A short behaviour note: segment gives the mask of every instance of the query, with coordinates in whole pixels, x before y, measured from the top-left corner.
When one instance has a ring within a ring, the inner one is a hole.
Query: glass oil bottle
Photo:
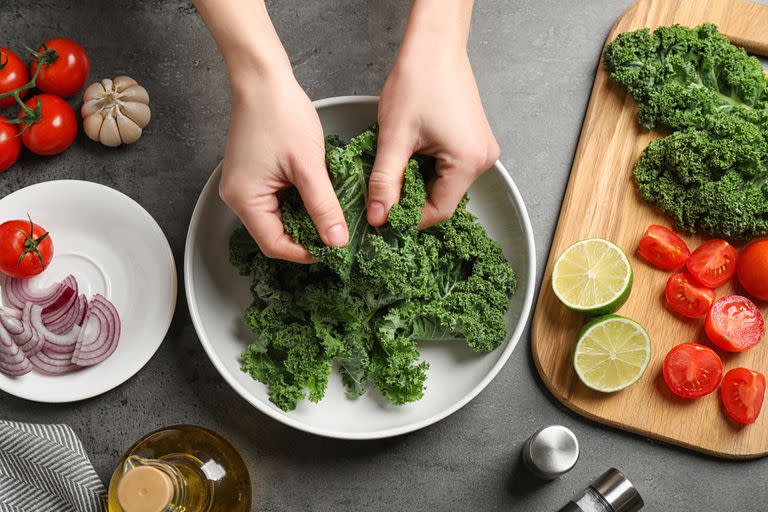
[[[251,482],[247,467],[241,457],[232,445],[214,432],[200,427],[188,425],[176,425],[147,434],[132,445],[122,457],[111,479],[108,496],[108,512],[249,512],[251,505]]]

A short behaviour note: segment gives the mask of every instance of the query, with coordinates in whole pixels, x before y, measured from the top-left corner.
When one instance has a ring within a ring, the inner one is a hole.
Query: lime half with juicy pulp
[[[625,303],[631,292],[633,276],[632,268],[626,255],[618,246],[606,240],[596,238],[577,242],[566,249],[555,262],[552,277],[552,288],[558,299],[569,309],[590,316],[598,316],[615,312]]]
[[[580,380],[589,388],[606,393],[622,390],[637,381],[648,367],[651,355],[650,339],[644,328],[638,323],[628,318],[616,315],[607,315],[588,322],[579,333],[573,356],[573,366]]]

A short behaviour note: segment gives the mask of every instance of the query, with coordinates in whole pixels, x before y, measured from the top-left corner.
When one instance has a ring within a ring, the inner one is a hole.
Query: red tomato
[[[650,225],[641,239],[639,243],[638,253],[640,257],[648,263],[663,270],[672,270],[677,268],[685,263],[691,254],[685,242],[676,234],[671,230],[665,227],[657,225]]]
[[[0,224],[0,271],[14,278],[25,279],[41,273],[49,264],[53,256],[54,247],[50,235],[43,229],[29,220],[12,220]]]
[[[761,341],[764,335],[764,319],[755,304],[750,300],[744,297],[733,295],[719,298],[715,301],[707,316],[705,324],[705,330],[708,337],[714,344],[726,351],[736,352],[751,349]]]
[[[73,110],[62,98],[49,94],[39,94],[26,101],[25,105],[32,109],[37,109],[39,103],[40,109],[39,115],[40,121],[34,123],[20,135],[23,143],[30,151],[39,155],[52,155],[60,153],[66,149],[74,142],[77,132],[77,121]],[[20,109],[19,116],[24,116],[24,111]]]
[[[667,355],[663,364],[663,378],[672,392],[684,398],[698,398],[709,394],[717,388],[721,379],[723,367],[721,359],[712,349],[696,343],[689,342],[678,345],[672,348]]]
[[[736,271],[737,261],[737,250],[724,240],[714,239],[704,243],[695,250],[687,262],[687,269],[700,284],[712,288],[717,288],[733,277]]]
[[[757,299],[763,301],[768,301],[768,240],[759,240],[748,245],[742,252],[738,259],[737,272],[739,281],[743,288],[751,295]]]
[[[0,48],[0,65],[3,69],[0,69],[0,94],[19,88],[29,82],[29,76],[25,63],[13,52],[5,48]],[[0,99],[0,107],[7,107],[16,103],[15,99],[11,96]],[[27,90],[20,92],[20,97],[25,97]]]
[[[8,124],[6,118],[0,116],[0,172],[7,169],[17,161],[21,151],[21,143],[18,134],[18,130],[15,124]]]
[[[726,411],[730,417],[736,421],[747,424],[754,423],[761,412],[766,386],[764,374],[744,368],[734,368],[726,373],[722,381],[721,394]]]
[[[706,316],[716,297],[715,291],[709,288],[703,287],[698,284],[686,273],[677,273],[670,276],[667,282],[665,293],[666,303],[671,310],[683,316],[690,318],[702,318]]]
[[[36,51],[41,54],[55,52],[58,57],[53,62],[43,64],[36,82],[36,87],[44,92],[64,97],[72,96],[82,88],[88,78],[90,70],[90,61],[84,49],[78,44],[70,39],[64,38],[56,38],[48,41]],[[30,65],[30,72],[33,76],[40,60],[36,57]]]

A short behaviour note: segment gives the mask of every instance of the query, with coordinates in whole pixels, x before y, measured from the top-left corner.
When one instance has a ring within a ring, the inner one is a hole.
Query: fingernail
[[[328,245],[334,247],[342,247],[347,244],[348,240],[348,232],[346,226],[342,224],[336,224],[329,228],[327,232]]]
[[[368,214],[369,218],[374,222],[383,222],[385,214],[384,207],[383,203],[376,201],[372,201],[368,206]]]

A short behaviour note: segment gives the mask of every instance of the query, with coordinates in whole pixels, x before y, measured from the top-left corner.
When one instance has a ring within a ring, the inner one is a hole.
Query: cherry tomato
[[[768,301],[768,240],[759,240],[748,245],[742,252],[738,259],[737,272],[739,281],[743,288],[751,295],[757,299],[763,301]]]
[[[719,298],[715,301],[707,316],[705,323],[705,330],[708,337],[714,344],[726,351],[736,352],[751,349],[761,341],[764,335],[764,319],[755,304],[750,300],[744,297],[733,295]]]
[[[25,63],[13,52],[5,48],[0,48],[0,84],[0,94],[19,88],[29,82],[29,76]],[[0,99],[0,107],[7,107],[16,103],[15,99],[11,96]],[[25,97],[27,90],[20,92],[20,97]]]
[[[766,383],[765,376],[761,373],[744,368],[734,368],[726,373],[722,381],[721,394],[726,411],[730,417],[736,421],[747,424],[754,423],[760,414],[764,398]]]
[[[7,169],[17,161],[21,151],[21,144],[16,125],[7,123],[7,119],[0,115],[0,172]]]
[[[663,270],[672,270],[677,268],[684,264],[690,256],[691,253],[684,241],[676,234],[671,230],[663,226],[655,225],[650,225],[639,242],[638,254],[643,260],[652,265]]]
[[[695,250],[687,262],[687,269],[699,283],[710,288],[717,288],[733,277],[736,271],[737,261],[737,250],[724,240],[716,239],[705,242]]]
[[[677,395],[686,398],[698,398],[712,393],[718,386],[721,379],[723,367],[721,359],[712,349],[696,343],[689,342],[678,345],[672,348],[665,358],[663,365],[663,377],[670,390]]]
[[[37,53],[55,52],[58,57],[53,62],[44,64],[37,78],[36,85],[41,91],[63,97],[72,96],[82,88],[88,78],[90,70],[90,61],[84,49],[71,39],[63,38],[56,38],[45,42],[43,46],[37,49]],[[30,72],[33,76],[40,60],[36,57],[30,65]]]
[[[77,121],[73,110],[62,98],[49,94],[39,94],[26,101],[25,105],[31,109],[36,109],[40,106],[40,121],[34,123],[21,134],[21,139],[25,147],[39,155],[52,155],[60,153],[66,149],[74,142],[77,132]],[[24,111],[20,109],[19,116],[24,116]]]
[[[716,298],[715,291],[709,288],[703,287],[698,284],[686,273],[677,273],[670,276],[667,282],[665,293],[666,303],[671,310],[679,314],[688,318],[702,318],[706,316]]]
[[[54,249],[50,234],[30,220],[11,220],[0,224],[0,271],[14,278],[23,279],[31,277],[41,273],[49,264],[53,256]]]

